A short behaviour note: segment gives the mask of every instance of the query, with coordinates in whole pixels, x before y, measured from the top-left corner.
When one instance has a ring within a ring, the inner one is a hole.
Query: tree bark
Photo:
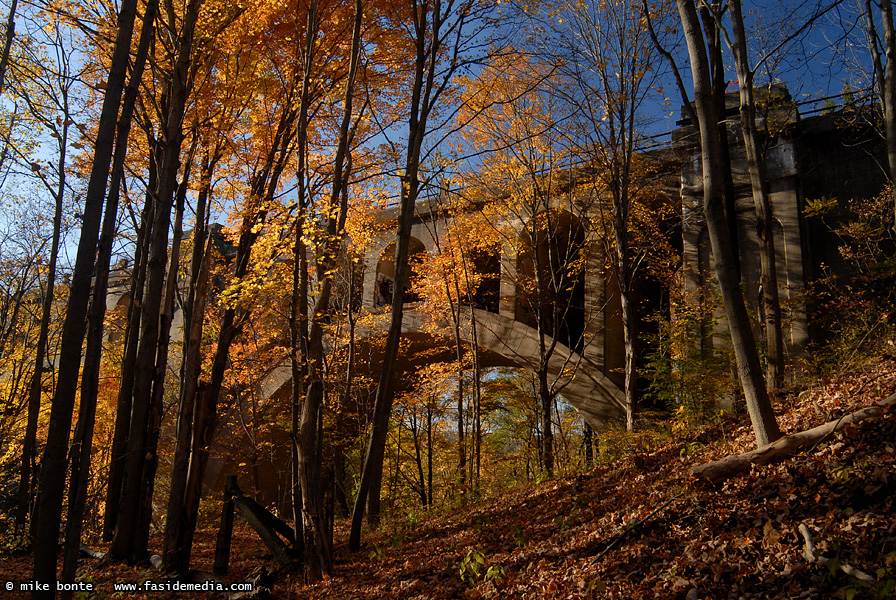
[[[82,226],[62,337],[59,359],[58,385],[52,403],[47,441],[42,462],[38,490],[36,523],[34,530],[34,580],[46,583],[55,581],[58,540],[66,473],[66,461],[75,399],[81,364],[81,353],[86,327],[86,319],[100,225],[115,136],[116,124],[123,91],[136,13],[136,0],[126,0],[122,3],[118,21],[119,25],[99,123],[92,168],[82,214]],[[34,591],[33,598],[53,598],[56,590]]]
[[[127,145],[139,87],[147,59],[149,47],[154,34],[154,25],[157,0],[147,3],[133,70],[124,97],[116,138],[110,184],[98,249],[93,294],[88,314],[88,328],[81,387],[79,417],[70,454],[71,472],[69,490],[69,502],[62,581],[74,581],[81,542],[81,530],[86,501],[91,461],[92,441],[96,411],[110,263],[117,222],[120,188],[122,184]],[[71,598],[73,592],[65,591],[62,598]]]
[[[22,453],[16,522],[18,527],[24,527],[33,497],[33,475],[36,465],[36,446],[37,432],[43,383],[44,365],[49,335],[49,328],[54,297],[55,282],[62,217],[62,207],[65,188],[65,169],[67,140],[69,127],[66,121],[63,125],[63,133],[61,137],[59,163],[58,167],[59,179],[55,197],[55,208],[53,220],[53,229],[46,285],[44,294],[34,366],[29,388],[26,429],[22,444]],[[0,72],[0,88],[2,88],[2,72]]]
[[[227,307],[222,314],[215,352],[207,379],[195,378],[195,391],[184,392],[194,396],[189,448],[177,445],[175,462],[186,461],[188,465],[185,483],[178,483],[177,490],[183,489],[183,495],[179,497],[182,504],[182,514],[179,518],[182,530],[180,540],[167,549],[172,552],[170,560],[182,569],[188,568],[210,446],[214,438],[217,424],[217,406],[229,360],[230,347],[249,315],[247,310]],[[248,273],[253,246],[267,217],[268,209],[283,171],[293,156],[296,112],[291,96],[284,105],[267,157],[251,180],[249,197],[238,240],[233,275],[234,279],[241,279]],[[203,311],[198,306],[193,308],[195,318],[202,318]],[[193,365],[198,372],[200,365]],[[190,403],[189,397],[184,401]]]
[[[554,402],[554,394],[552,394],[548,382],[547,366],[543,366],[537,374],[541,425],[542,429],[541,446],[542,462],[547,478],[552,479],[554,475],[554,451],[552,417],[552,410]]]
[[[378,508],[385,446],[394,393],[394,363],[397,356],[403,316],[403,292],[407,284],[409,275],[408,260],[411,228],[416,200],[420,189],[419,172],[422,147],[427,133],[427,123],[436,102],[445,90],[449,79],[459,66],[455,60],[446,68],[440,68],[439,58],[444,40],[446,19],[441,3],[437,2],[432,6],[414,1],[413,6],[413,25],[416,56],[410,105],[409,128],[404,174],[401,181],[401,197],[398,221],[395,263],[395,291],[391,308],[391,321],[387,337],[375,400],[372,429],[353,510],[349,541],[349,549],[356,552],[359,548],[362,522],[366,503],[370,500],[371,510],[369,521],[375,525],[379,520]],[[464,18],[455,24],[455,49],[461,43]]]
[[[733,267],[739,281],[742,276],[740,262],[739,238],[737,228],[736,199],[731,162],[730,148],[727,129],[726,108],[726,94],[728,82],[725,76],[721,31],[718,21],[726,8],[725,4],[726,0],[713,0],[709,1],[701,1],[699,10],[706,41],[708,53],[710,80],[709,86],[712,91],[712,99],[718,119],[717,124],[719,144],[718,159],[720,161],[722,182],[721,189],[724,200],[724,211],[732,253]]]
[[[138,347],[141,310],[140,309],[145,284],[146,262],[149,246],[149,229],[153,220],[153,202],[147,193],[136,242],[136,252],[129,290],[130,296],[118,396],[116,406],[116,416],[110,455],[110,462],[105,504],[103,534],[103,540],[108,543],[112,540],[119,510],[131,413],[135,372],[134,367]],[[155,182],[155,169],[150,168],[149,187]]]
[[[136,544],[138,551],[148,547],[153,511],[153,500],[156,473],[158,466],[158,442],[164,407],[164,383],[169,363],[168,356],[171,323],[173,318],[175,300],[179,278],[180,251],[183,234],[182,226],[188,181],[198,139],[194,137],[193,144],[185,163],[183,175],[177,192],[174,227],[171,242],[170,256],[160,319],[160,328],[156,359],[155,378],[153,382],[150,415],[147,426],[146,453],[141,489],[141,503],[138,514],[139,522]]]
[[[348,212],[347,197],[343,192],[347,185],[349,174],[345,165],[352,138],[352,118],[355,78],[357,73],[361,44],[361,27],[363,16],[363,1],[356,0],[353,27],[350,62],[344,99],[344,111],[339,133],[332,185],[328,206],[323,256],[319,258],[318,294],[313,311],[313,317],[308,335],[307,364],[308,386],[302,409],[298,448],[300,484],[301,484],[304,575],[306,583],[314,583],[332,570],[332,548],[326,526],[327,522],[320,483],[321,461],[321,413],[325,390],[323,325],[330,307],[334,269]]]
[[[146,285],[141,304],[141,332],[136,359],[131,422],[129,429],[128,450],[116,529],[109,552],[111,558],[127,558],[137,561],[145,559],[146,548],[142,546],[148,525],[141,516],[141,504],[145,504],[147,490],[144,484],[148,461],[153,459],[155,453],[150,451],[157,441],[152,421],[161,414],[153,388],[164,384],[164,375],[168,365],[156,363],[159,357],[167,354],[167,326],[161,322],[169,246],[168,237],[171,212],[175,194],[183,139],[183,120],[192,83],[191,72],[194,59],[192,53],[195,29],[202,0],[190,0],[185,9],[182,26],[178,36],[170,82],[169,102],[156,155],[158,180],[155,196],[156,203],[147,266]]]
[[[758,446],[763,446],[777,439],[781,435],[765,385],[757,351],[743,297],[726,223],[722,187],[720,144],[717,124],[719,119],[713,102],[708,57],[693,0],[676,0],[689,52],[701,141],[704,193],[704,209],[707,227],[712,246],[715,269],[721,290],[739,374]]]
[[[292,285],[289,326],[290,336],[291,394],[290,458],[291,494],[294,527],[298,538],[304,540],[302,532],[303,522],[303,505],[301,481],[300,432],[301,424],[302,402],[308,389],[309,341],[308,314],[309,278],[307,259],[307,247],[304,234],[309,204],[306,183],[308,176],[306,169],[307,155],[308,121],[312,65],[314,60],[315,44],[319,31],[316,0],[311,0],[306,17],[301,89],[299,97],[297,136],[297,189],[298,205],[294,235]]]
[[[589,424],[585,421],[584,426],[584,439],[583,439],[585,459],[585,465],[589,470],[593,465],[594,452],[593,443],[593,431]]]
[[[740,106],[742,128],[757,221],[757,233],[760,245],[761,284],[765,323],[768,367],[766,377],[768,388],[781,388],[784,382],[784,347],[778,286],[775,243],[772,225],[774,220],[769,194],[764,158],[759,145],[756,121],[756,111],[752,71],[749,67],[747,45],[740,0],[731,0],[730,4],[734,38],[733,50],[739,82]]]
[[[865,10],[866,28],[879,94],[883,108],[884,116],[885,135],[890,181],[893,187],[894,203],[894,228],[896,228],[896,26],[893,19],[893,9],[891,0],[880,0],[879,5],[881,14],[884,38],[883,51],[886,57],[886,65],[883,64],[879,37],[875,26],[871,0],[865,0],[864,6]]]
[[[18,0],[13,0],[11,4],[5,30],[3,51],[0,57],[0,94],[5,89],[5,77],[10,57],[11,48],[15,34],[15,19]]]
[[[187,520],[184,501],[191,454],[191,443],[193,432],[193,418],[202,361],[202,336],[207,298],[212,245],[207,235],[208,220],[206,207],[214,168],[221,155],[219,146],[213,157],[206,156],[201,169],[200,184],[196,208],[196,224],[193,231],[190,283],[187,301],[184,308],[185,335],[176,427],[175,454],[172,467],[163,556],[163,565],[168,572],[179,573],[189,569],[191,546],[187,539]]]

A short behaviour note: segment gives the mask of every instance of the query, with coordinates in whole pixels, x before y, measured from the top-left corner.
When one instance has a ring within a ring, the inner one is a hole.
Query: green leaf
[[[832,576],[836,575],[839,570],[841,565],[841,561],[836,557],[829,560],[826,564],[829,571]]]

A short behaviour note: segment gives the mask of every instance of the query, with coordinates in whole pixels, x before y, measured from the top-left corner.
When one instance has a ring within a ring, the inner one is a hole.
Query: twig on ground
[[[617,535],[615,539],[602,551],[591,560],[589,564],[594,564],[615,547],[624,539],[636,528],[664,509],[672,502],[682,496],[686,492],[682,492],[669,499],[660,506],[643,518],[637,521],[630,522],[621,533]]]

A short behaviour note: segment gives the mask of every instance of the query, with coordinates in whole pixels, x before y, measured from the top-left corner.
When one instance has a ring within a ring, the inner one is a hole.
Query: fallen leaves
[[[670,444],[650,454],[632,457],[578,476],[514,490],[501,496],[419,524],[394,524],[366,541],[382,552],[347,554],[342,523],[337,525],[336,560],[331,578],[306,588],[297,577],[274,590],[277,598],[402,599],[538,599],[542,598],[609,599],[767,598],[772,599],[845,597],[848,590],[855,598],[894,597],[887,587],[896,574],[896,410],[888,410],[882,419],[853,426],[804,453],[777,465],[759,467],[713,491],[691,487],[690,465],[748,449],[753,443],[750,425],[728,422],[700,434],[700,446],[682,463],[680,444]],[[780,421],[790,431],[805,430],[896,392],[896,362],[872,364],[863,372],[799,394],[780,411]],[[864,586],[845,573],[806,561],[800,524],[811,529],[819,556],[876,576],[872,586]],[[243,537],[230,564],[246,573],[259,565],[261,549],[250,550],[251,532],[236,532]],[[197,536],[197,568],[210,570],[215,531],[204,531]],[[464,582],[459,573],[464,558],[475,552],[483,556],[484,575]],[[132,567],[118,565],[113,570],[89,574],[96,582],[137,577]],[[29,565],[0,560],[0,572],[31,574]],[[492,566],[503,575],[486,580],[485,574]]]

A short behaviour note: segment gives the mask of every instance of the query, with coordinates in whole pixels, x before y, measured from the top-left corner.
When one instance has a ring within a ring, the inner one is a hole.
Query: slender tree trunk
[[[178,407],[175,455],[172,470],[163,555],[164,567],[168,572],[181,573],[189,569],[192,541],[188,531],[188,517],[186,510],[187,482],[192,456],[193,422],[201,373],[201,343],[208,287],[212,242],[208,241],[204,249],[200,249],[198,272],[194,270],[189,318],[184,320],[188,326],[183,368],[183,375]],[[199,236],[194,234],[194,244]]]
[[[15,19],[17,8],[17,4],[18,0],[13,0],[11,4],[6,26],[5,31],[3,51],[0,57],[0,94],[5,89],[5,77],[9,61],[11,49],[15,34]]]
[[[93,163],[82,215],[82,226],[75,266],[71,281],[69,300],[63,331],[59,359],[58,383],[52,404],[47,442],[44,453],[39,480],[34,545],[34,563],[33,580],[43,582],[55,582],[58,539],[66,472],[66,461],[73,411],[81,364],[81,353],[86,327],[85,316],[87,312],[106,187],[113,150],[117,117],[123,91],[136,11],[136,0],[126,0],[122,3],[118,21],[119,25],[99,123]],[[53,598],[55,590],[34,592],[33,598]]]
[[[379,517],[379,495],[382,478],[383,461],[394,392],[394,364],[397,357],[403,314],[403,292],[407,282],[407,267],[411,226],[414,208],[414,200],[417,196],[419,185],[416,175],[419,163],[409,156],[409,178],[404,182],[398,228],[398,240],[395,259],[396,273],[391,311],[391,323],[386,342],[374,409],[372,429],[352,516],[349,546],[353,552],[360,547],[360,535],[365,503],[370,500],[370,523],[377,524]],[[412,135],[416,133],[412,127]]]
[[[543,223],[539,220],[538,204],[533,204],[530,235],[533,245],[533,256],[536,291],[538,345],[539,351],[539,366],[535,375],[539,420],[541,427],[539,463],[548,478],[554,478],[554,449],[553,445],[552,408],[555,396],[549,381],[549,364],[559,339],[561,315],[557,302],[559,291],[564,288],[565,279],[561,269],[565,269],[567,265],[561,265],[560,249],[553,247],[555,224],[549,207],[544,202]],[[538,194],[544,198],[551,198],[549,188]],[[540,247],[543,241],[548,248],[544,252]]]
[[[883,30],[883,51],[886,57],[885,66],[881,54],[880,39],[874,21],[873,0],[865,0],[864,7],[867,37],[880,98],[883,108],[886,145],[890,180],[894,197],[894,228],[896,228],[896,26],[893,19],[893,9],[891,0],[880,0],[879,4]]]
[[[482,374],[479,356],[476,317],[471,304],[471,316],[472,342],[471,354],[472,364],[473,390],[473,454],[474,470],[471,479],[475,490],[478,490],[481,478],[481,463],[482,429],[481,380]]]
[[[102,236],[99,243],[93,295],[88,315],[88,329],[81,388],[79,417],[70,454],[71,471],[69,491],[69,504],[62,581],[74,581],[80,550],[82,522],[87,498],[91,459],[92,443],[98,391],[109,269],[118,213],[118,205],[127,145],[137,94],[148,52],[150,41],[153,36],[156,2],[150,2],[147,7],[133,73],[125,94],[116,140],[110,187],[104,216]],[[65,591],[62,598],[71,598],[73,592]]]
[[[58,171],[60,175],[55,198],[56,202],[53,220],[53,229],[46,285],[42,307],[41,319],[35,357],[35,364],[29,387],[28,408],[25,436],[22,442],[22,458],[16,522],[18,527],[24,527],[34,494],[32,477],[36,464],[36,443],[41,397],[43,386],[44,365],[49,335],[49,328],[54,298],[55,279],[61,228],[63,198],[65,187],[65,162],[66,156],[64,149],[60,154]],[[61,144],[61,148],[65,148],[67,144],[68,125],[64,124]],[[2,73],[0,73],[0,88],[2,88]]]
[[[158,439],[153,422],[162,414],[156,400],[162,397],[152,388],[164,385],[164,376],[168,365],[156,363],[159,357],[167,355],[167,323],[161,323],[169,246],[168,237],[171,209],[174,201],[183,139],[183,122],[187,101],[192,86],[193,46],[195,28],[202,0],[190,0],[185,10],[182,27],[179,33],[170,84],[169,104],[157,153],[158,167],[158,186],[155,191],[156,205],[147,265],[146,287],[142,300],[141,333],[136,360],[131,424],[129,430],[128,450],[117,527],[109,552],[111,557],[145,561],[146,548],[142,546],[148,524],[141,517],[141,504],[145,507],[147,490],[144,485],[146,476],[154,467],[146,462],[155,458],[155,452],[151,452]]]
[[[590,469],[593,465],[594,452],[593,449],[593,431],[590,425],[586,421],[583,426],[584,432],[584,438],[583,442],[584,444],[585,462],[586,468]]]
[[[129,290],[130,297],[118,396],[116,406],[116,416],[112,444],[104,514],[103,541],[108,542],[112,540],[119,510],[131,413],[135,372],[134,365],[137,353],[141,312],[140,307],[144,289],[149,238],[149,228],[153,219],[153,203],[148,193],[147,195],[136,242],[136,252]],[[155,168],[150,168],[149,186],[153,186],[155,179]]]
[[[346,189],[349,175],[345,165],[352,137],[352,119],[354,87],[360,53],[363,0],[356,0],[349,71],[344,99],[344,112],[341,124],[334,167],[333,182],[328,205],[327,236],[323,256],[319,258],[318,284],[319,288],[309,332],[307,375],[309,383],[302,410],[298,449],[302,498],[302,522],[304,537],[304,565],[305,581],[311,583],[330,573],[332,566],[332,549],[325,527],[326,521],[320,484],[321,454],[321,413],[325,390],[323,323],[330,306],[334,270],[348,210]]]
[[[757,220],[757,234],[760,242],[761,284],[764,309],[768,367],[766,379],[769,388],[781,388],[784,382],[784,346],[777,278],[775,240],[772,225],[774,219],[769,194],[764,158],[760,149],[756,121],[756,111],[753,82],[753,74],[748,62],[747,44],[740,0],[731,0],[730,4],[734,38],[733,48],[739,82],[741,121]]]
[[[617,197],[614,202],[614,230],[616,242],[616,271],[619,291],[625,356],[624,361],[624,384],[626,423],[626,429],[630,432],[634,432],[637,409],[637,371],[636,360],[637,318],[632,301],[632,284],[631,263],[629,253],[628,220],[630,198],[627,192],[627,185],[617,181],[614,185]]]
[[[168,271],[165,282],[165,295],[162,302],[159,337],[156,361],[155,379],[153,383],[150,416],[147,427],[146,456],[143,473],[141,503],[138,515],[139,521],[136,544],[138,551],[148,547],[153,511],[153,500],[156,473],[158,466],[158,442],[164,406],[164,382],[168,364],[168,354],[170,338],[170,328],[173,317],[175,300],[179,278],[180,251],[183,233],[182,227],[185,202],[191,167],[198,139],[194,137],[193,146],[185,162],[183,175],[177,192],[174,229],[172,237]]]
[[[637,318],[630,297],[630,289],[625,292],[620,292],[620,300],[623,325],[623,335],[625,352],[624,387],[626,410],[626,429],[630,432],[634,432],[637,413],[637,361],[635,344],[637,337]]]
[[[306,164],[308,152],[308,126],[311,82],[319,26],[316,0],[311,0],[306,17],[302,80],[299,101],[297,135],[297,186],[298,206],[293,254],[293,282],[290,306],[290,355],[292,375],[290,440],[291,444],[291,491],[294,527],[297,540],[301,539],[304,553],[306,540],[311,537],[311,561],[305,561],[306,566],[305,573],[306,580],[315,581],[322,576],[325,560],[321,555],[322,548],[317,545],[317,530],[306,533],[304,529],[306,509],[303,494],[303,467],[314,469],[312,463],[303,464],[303,460],[310,460],[309,456],[303,456],[301,447],[303,442],[315,448],[316,422],[305,427],[314,437],[310,440],[302,440],[303,401],[311,394],[309,371],[311,365],[308,314],[309,280],[307,248],[304,232],[308,216],[307,211],[311,203],[305,183],[307,179]],[[314,525],[320,523],[309,517],[308,522]],[[316,402],[319,398],[315,390],[313,398]],[[315,510],[314,518],[321,516]]]
[[[880,4],[884,25],[884,45],[887,59],[883,78],[878,80],[882,91],[881,95],[884,99],[886,139],[887,143],[888,164],[890,171],[890,180],[893,186],[894,202],[894,229],[896,229],[896,25],[894,21],[892,2],[888,0],[881,0]]]
[[[308,10],[305,31],[306,37],[298,115],[297,142],[298,166],[297,171],[298,193],[298,207],[293,255],[293,285],[290,307],[290,351],[292,375],[291,414],[291,489],[294,525],[297,540],[302,540],[305,579],[310,582],[320,579],[325,571],[328,557],[324,555],[326,545],[321,545],[318,534],[323,528],[320,510],[319,466],[313,459],[317,438],[317,412],[323,391],[315,388],[310,378],[312,366],[308,319],[309,273],[304,232],[308,216],[307,211],[311,203],[305,184],[307,179],[306,162],[308,151],[308,125],[312,66],[315,60],[315,47],[319,29],[316,0],[311,0]],[[305,506],[305,489],[313,497],[314,506]],[[306,407],[313,422],[304,422]],[[312,408],[304,406],[308,401],[317,402]],[[311,439],[304,439],[302,435],[309,435]],[[312,528],[306,532],[306,523]]]
[[[134,68],[125,94],[116,139],[110,185],[98,250],[94,289],[88,316],[88,331],[81,387],[79,417],[70,453],[71,471],[69,491],[69,505],[63,569],[63,581],[74,581],[80,549],[82,521],[87,498],[92,445],[99,381],[109,269],[118,213],[118,207],[127,149],[127,142],[133,118],[138,90],[154,33],[154,24],[157,1],[151,1],[146,8]],[[63,598],[71,598],[71,592],[63,592]]]
[[[190,565],[191,545],[187,539],[187,519],[184,500],[191,456],[191,441],[193,433],[193,416],[196,404],[197,386],[201,374],[202,354],[202,336],[207,298],[212,244],[207,239],[208,218],[206,206],[211,185],[212,172],[221,154],[216,152],[215,156],[204,159],[200,177],[200,189],[197,197],[196,212],[196,224],[193,231],[190,283],[187,300],[184,309],[184,323],[186,327],[177,418],[175,448],[166,521],[165,540],[163,555],[163,566],[169,572],[176,573],[185,572]]]
[[[545,366],[539,370],[537,375],[538,379],[538,392],[540,407],[540,416],[542,429],[541,444],[542,463],[547,478],[552,479],[554,475],[554,441],[552,421],[552,412],[554,400],[554,396],[551,392],[548,380],[548,376],[547,367]]]
[[[414,454],[415,466],[417,470],[417,479],[418,485],[414,486],[421,502],[421,506],[427,507],[426,481],[423,466],[422,452],[420,440],[420,435],[417,419],[416,406],[411,411],[411,430],[414,449]]]
[[[463,39],[463,30],[470,7],[468,3],[458,6],[424,2],[412,2],[413,28],[416,54],[409,110],[409,127],[407,149],[401,185],[395,263],[395,292],[391,309],[391,317],[377,389],[371,434],[353,511],[349,542],[349,549],[356,552],[360,546],[360,538],[365,506],[369,502],[370,508],[369,523],[376,524],[379,518],[378,510],[385,446],[394,393],[394,364],[397,356],[403,316],[403,293],[409,278],[408,260],[411,228],[415,205],[420,189],[419,172],[423,142],[426,136],[428,119],[436,103],[446,89],[449,81],[460,65],[457,59]],[[440,62],[447,35],[453,48],[448,66]],[[457,18],[455,25],[449,24],[448,18],[453,9]]]
[[[428,488],[428,502],[429,506],[433,506],[433,452],[434,448],[433,443],[433,414],[431,402],[427,404],[427,466]]]
[[[460,331],[460,306],[451,300],[448,294],[452,316],[455,345],[455,358],[457,365],[457,380],[458,384],[456,414],[458,464],[457,469],[457,479],[460,493],[465,494],[466,483],[467,447],[465,432],[464,403],[464,370],[462,341]],[[455,278],[455,288],[458,289],[457,282]]]
[[[725,9],[724,0],[711,0],[707,2],[702,2],[699,9],[708,52],[711,96],[718,119],[717,124],[719,144],[718,159],[720,163],[721,189],[724,200],[724,209],[733,259],[733,266],[739,280],[741,279],[739,240],[737,229],[736,204],[736,195],[734,186],[726,119],[726,94],[728,82],[725,73],[721,33],[717,20]]]
[[[689,52],[701,141],[704,188],[704,210],[713,253],[716,274],[720,285],[739,373],[758,446],[764,446],[781,436],[764,382],[757,351],[743,297],[725,221],[723,201],[719,134],[716,125],[719,121],[712,99],[709,72],[709,63],[693,0],[676,0]]]
[[[196,381],[187,474],[183,489],[182,543],[179,549],[181,565],[188,562],[197,520],[202,487],[209,456],[209,448],[214,438],[217,421],[217,406],[229,360],[229,348],[250,314],[244,309],[226,308],[221,317],[215,352],[207,378]],[[286,101],[266,160],[251,181],[248,207],[242,222],[234,262],[233,277],[238,280],[246,276],[251,260],[253,246],[266,219],[269,205],[277,188],[283,171],[293,156],[296,112],[291,96]],[[201,315],[203,311],[194,306],[194,314]]]

